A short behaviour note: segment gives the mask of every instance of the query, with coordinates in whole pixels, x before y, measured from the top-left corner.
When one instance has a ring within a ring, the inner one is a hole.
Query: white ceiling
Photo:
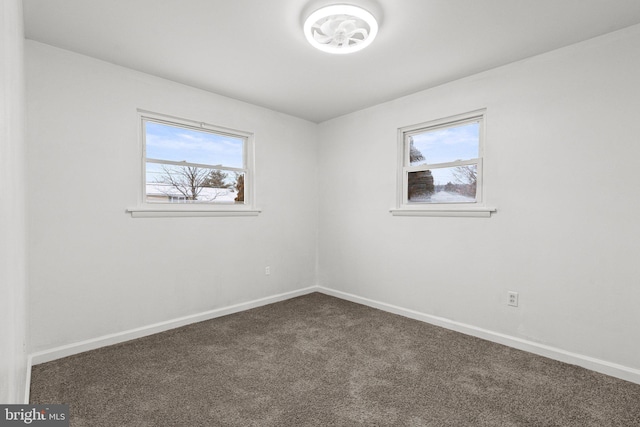
[[[374,43],[363,51],[349,55],[332,55],[315,50],[306,41],[301,29],[305,11],[336,0],[121,0],[24,0],[26,38],[56,46],[147,73],[314,121],[319,122],[450,81],[629,26],[640,23],[640,0],[349,0],[345,2],[364,6],[379,16],[380,31]]]

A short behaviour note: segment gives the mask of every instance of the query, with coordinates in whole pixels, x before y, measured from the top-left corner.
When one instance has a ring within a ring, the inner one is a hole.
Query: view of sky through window
[[[172,124],[143,119],[145,135],[145,189],[147,202],[170,203],[244,203],[245,148],[247,140],[241,136],[185,126],[178,124]]]
[[[474,159],[479,157],[479,131],[480,125],[477,121],[457,126],[423,132],[412,136],[414,146],[422,155],[424,159],[411,162],[411,166],[426,164],[444,163],[453,161]]]
[[[479,140],[480,122],[470,122],[454,126],[422,132],[411,136],[414,148],[420,152],[422,158],[410,162],[411,166],[454,162],[454,161],[475,159],[479,157]],[[448,182],[456,182],[457,178],[454,174],[455,168],[433,168],[431,171],[434,177],[434,181],[435,185],[445,184]]]
[[[168,125],[147,120],[145,124],[146,138],[146,158],[176,161],[185,161],[191,163],[241,168],[243,167],[243,139],[227,135]]]

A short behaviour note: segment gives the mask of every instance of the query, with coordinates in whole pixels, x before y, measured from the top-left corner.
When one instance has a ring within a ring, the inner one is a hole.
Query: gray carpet
[[[634,384],[514,349],[321,294],[316,293],[32,367],[31,404],[69,403],[72,426],[499,426],[640,426],[640,385]]]

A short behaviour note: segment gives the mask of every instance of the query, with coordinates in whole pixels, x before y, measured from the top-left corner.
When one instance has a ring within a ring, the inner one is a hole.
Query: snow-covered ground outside
[[[146,189],[147,201],[153,202],[190,203],[233,203],[237,194],[235,190],[226,189],[203,187],[198,195],[198,200],[194,201],[186,201],[186,198],[176,189],[170,185],[153,183],[154,184],[146,184]]]
[[[455,193],[444,191],[440,191],[430,196],[420,196],[411,198],[408,202],[419,202],[442,203],[465,203],[476,202],[475,198],[470,197]]]

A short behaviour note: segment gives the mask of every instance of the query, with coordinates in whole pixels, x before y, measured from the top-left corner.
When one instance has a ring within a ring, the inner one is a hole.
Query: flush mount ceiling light
[[[304,24],[304,33],[309,43],[318,49],[328,53],[343,54],[355,52],[365,48],[374,40],[378,31],[378,24],[373,15],[360,7],[340,4],[324,7],[312,13],[306,20]]]

